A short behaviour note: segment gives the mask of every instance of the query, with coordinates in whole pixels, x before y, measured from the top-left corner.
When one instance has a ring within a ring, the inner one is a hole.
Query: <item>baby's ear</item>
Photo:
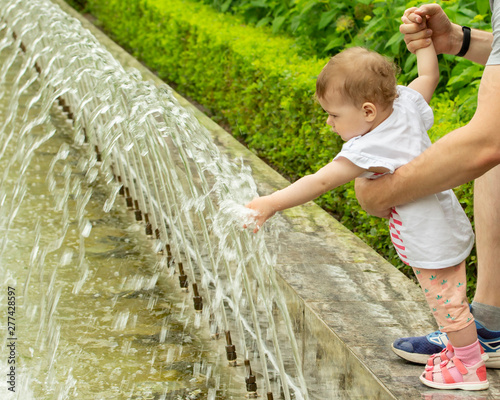
[[[377,114],[377,109],[375,105],[373,103],[369,102],[365,102],[362,106],[363,112],[364,112],[365,118],[368,122],[370,122],[374,120]]]

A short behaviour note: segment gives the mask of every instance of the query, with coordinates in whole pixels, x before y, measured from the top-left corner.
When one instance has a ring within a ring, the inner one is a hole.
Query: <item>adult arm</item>
[[[386,218],[391,207],[407,203],[422,197],[461,185],[480,176],[500,162],[500,128],[498,122],[498,115],[500,115],[500,65],[485,67],[478,94],[478,103],[475,115],[468,124],[448,134],[436,142],[422,154],[411,162],[398,169],[394,174],[385,176],[373,181],[358,179],[356,183],[356,192],[361,206],[371,214]]]

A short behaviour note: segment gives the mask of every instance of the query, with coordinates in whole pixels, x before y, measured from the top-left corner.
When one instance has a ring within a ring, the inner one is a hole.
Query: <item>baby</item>
[[[263,223],[279,211],[303,204],[358,177],[374,178],[391,172],[415,158],[432,144],[426,132],[433,124],[433,112],[428,104],[438,83],[439,69],[435,50],[432,46],[417,51],[418,77],[406,87],[397,85],[395,65],[380,54],[359,47],[349,48],[331,58],[318,77],[316,85],[316,96],[323,109],[328,113],[327,124],[346,142],[333,160],[314,174],[305,176],[286,188],[267,196],[255,198],[246,206],[255,211],[256,233]],[[439,354],[432,355],[420,379],[425,385],[439,389],[483,390],[489,387],[484,361],[473,318],[467,302],[465,260],[474,245],[474,236],[469,220],[451,189],[393,209],[389,221],[391,240],[401,260],[413,268],[441,331],[447,333],[451,344]]]

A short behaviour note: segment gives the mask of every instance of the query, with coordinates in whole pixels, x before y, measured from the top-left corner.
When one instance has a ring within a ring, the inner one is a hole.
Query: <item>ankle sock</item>
[[[463,347],[454,347],[455,356],[466,366],[471,366],[476,364],[482,360],[481,353],[480,345],[478,340],[470,345]]]
[[[500,331],[500,307],[497,307],[480,303],[473,301],[471,305],[471,311],[473,315],[475,320],[485,327],[486,329],[494,331]]]
[[[464,347],[455,347],[455,357],[459,359],[466,367],[474,365],[482,361],[479,341],[477,341],[472,344]],[[457,368],[450,368],[449,370],[450,374],[456,382],[463,382],[463,377]]]

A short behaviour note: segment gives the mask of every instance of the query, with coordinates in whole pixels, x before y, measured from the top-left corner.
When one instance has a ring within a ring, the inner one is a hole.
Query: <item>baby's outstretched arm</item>
[[[276,212],[306,203],[333,189],[350,181],[361,175],[366,170],[357,166],[345,158],[341,157],[331,162],[314,174],[305,176],[284,189],[278,191],[270,195],[256,198],[245,206],[258,212],[255,217],[256,227],[253,232],[256,233],[262,224],[268,219],[273,216]]]

